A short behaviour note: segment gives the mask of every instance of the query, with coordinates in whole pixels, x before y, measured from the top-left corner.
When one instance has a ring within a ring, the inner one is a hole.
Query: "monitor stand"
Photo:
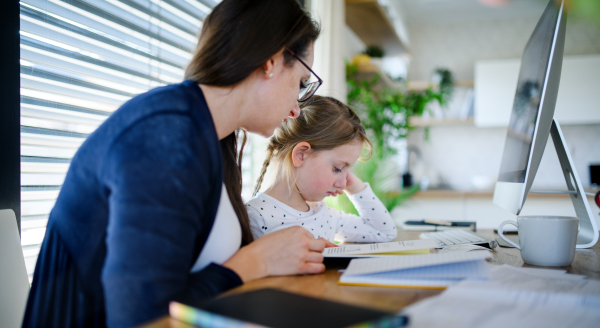
[[[569,152],[566,142],[556,118],[554,118],[552,123],[550,132],[568,189],[565,193],[569,193],[576,213],[576,215],[579,219],[579,229],[576,248],[589,248],[595,245],[598,240],[599,236],[597,225],[591,210],[584,190]]]

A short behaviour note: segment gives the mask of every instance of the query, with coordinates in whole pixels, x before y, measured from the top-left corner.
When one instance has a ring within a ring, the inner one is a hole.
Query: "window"
[[[127,100],[154,87],[180,82],[187,64],[195,47],[202,22],[219,1],[209,0],[22,0],[20,4],[21,90],[21,171],[22,245],[28,273],[31,281],[39,249],[43,239],[49,214],[55,202],[69,166],[70,160],[84,140],[114,111]]]

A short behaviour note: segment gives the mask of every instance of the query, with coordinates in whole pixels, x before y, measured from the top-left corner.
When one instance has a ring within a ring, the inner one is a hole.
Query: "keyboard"
[[[438,241],[438,248],[443,248],[448,246],[459,245],[478,245],[486,247],[492,249],[497,247],[497,242],[493,240],[483,237],[474,233],[468,229],[453,229],[440,232],[423,233],[419,235],[421,239],[432,239]]]

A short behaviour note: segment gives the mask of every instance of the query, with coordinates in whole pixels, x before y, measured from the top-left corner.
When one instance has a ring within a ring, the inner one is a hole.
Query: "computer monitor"
[[[514,214],[519,215],[534,179],[547,143],[553,119],[561,74],[566,24],[566,18],[563,12],[563,6],[558,6],[551,0],[546,7],[533,32],[526,46],[522,57],[519,77],[505,144],[499,175],[494,194],[494,203]]]
[[[576,245],[577,248],[586,248],[594,246],[599,238],[598,228],[592,213],[584,190],[569,152],[558,122],[553,118],[559,86],[562,64],[566,25],[566,17],[563,12],[564,0],[558,6],[554,0],[550,0],[535,28],[527,44],[522,57],[521,66],[498,179],[495,189],[493,203],[516,215],[520,214],[533,182],[550,134],[559,160],[568,190],[562,192],[569,194],[579,221],[579,228]]]

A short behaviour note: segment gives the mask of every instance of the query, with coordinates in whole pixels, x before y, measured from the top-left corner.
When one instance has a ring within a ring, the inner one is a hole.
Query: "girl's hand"
[[[363,191],[366,187],[366,185],[357,177],[351,172],[349,171],[346,178],[346,187],[345,189],[346,193],[350,194],[354,194]]]
[[[267,234],[242,248],[222,265],[237,273],[244,282],[246,282],[264,277],[278,275],[316,274],[324,271],[322,252],[326,246],[326,242],[322,239],[315,239],[313,235],[302,227],[296,226]]]

